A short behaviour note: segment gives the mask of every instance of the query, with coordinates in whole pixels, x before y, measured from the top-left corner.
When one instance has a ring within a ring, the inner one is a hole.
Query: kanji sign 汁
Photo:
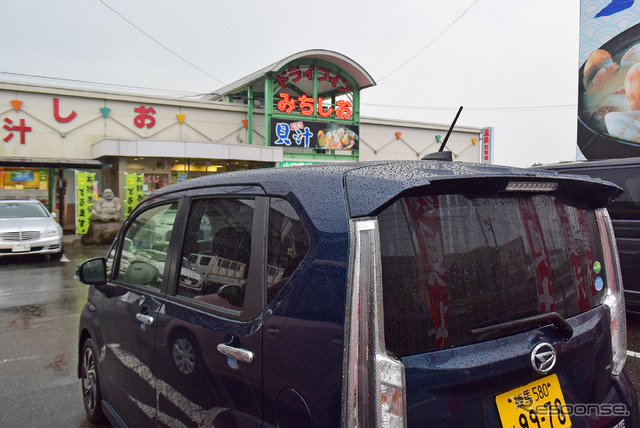
[[[26,142],[25,133],[32,131],[32,127],[27,127],[25,123],[25,119],[20,119],[20,125],[14,125],[14,122],[8,118],[4,118],[5,125],[2,127],[9,132],[4,139],[5,142],[9,142],[14,136],[13,130],[20,133],[20,143],[23,144]]]

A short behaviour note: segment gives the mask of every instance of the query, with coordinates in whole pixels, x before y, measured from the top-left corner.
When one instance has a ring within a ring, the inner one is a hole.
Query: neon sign
[[[288,93],[282,92],[279,93],[280,99],[277,104],[277,109],[282,112],[289,114],[293,113],[298,107],[301,115],[312,116],[316,111],[316,106],[315,99],[306,95],[302,95],[297,98],[298,104],[296,104],[296,100],[292,99]],[[346,120],[352,118],[352,103],[347,100],[336,100],[335,116],[336,118]],[[326,118],[331,116],[334,112],[334,108],[331,106],[324,106],[322,97],[318,97],[317,108],[317,113],[321,116]]]
[[[283,71],[276,76],[276,79],[283,89],[287,89],[287,85],[291,79],[292,83],[296,83],[304,77],[309,81],[313,81],[314,72],[316,68],[313,66],[307,66],[304,71],[300,66],[293,66]],[[327,81],[331,84],[332,87],[343,93],[349,92],[353,89],[344,76],[333,73],[328,68],[322,67],[317,67],[318,77],[318,82]]]

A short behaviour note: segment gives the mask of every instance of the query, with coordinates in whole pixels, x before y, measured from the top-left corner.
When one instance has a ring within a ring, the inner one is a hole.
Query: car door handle
[[[250,363],[253,361],[254,355],[251,351],[244,349],[231,346],[222,343],[217,345],[217,350],[221,353],[236,360],[246,363]]]
[[[149,325],[153,324],[154,320],[155,319],[151,316],[140,313],[136,314],[136,319],[142,323]]]

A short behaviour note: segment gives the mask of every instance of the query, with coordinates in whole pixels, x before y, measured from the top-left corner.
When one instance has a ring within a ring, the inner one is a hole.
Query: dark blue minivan
[[[226,427],[577,427],[640,427],[637,396],[625,371],[626,325],[618,256],[606,206],[620,194],[620,188],[608,182],[552,172],[433,160],[348,163],[256,170],[213,175],[162,188],[146,197],[127,220],[106,258],[87,260],[78,269],[78,278],[91,287],[80,321],[78,374],[81,380],[86,413],[91,422],[107,417],[113,426]]]

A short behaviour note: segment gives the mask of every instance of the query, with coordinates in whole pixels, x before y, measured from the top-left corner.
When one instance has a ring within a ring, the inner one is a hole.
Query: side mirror
[[[77,268],[76,273],[77,278],[82,282],[88,285],[98,285],[107,283],[106,264],[106,260],[103,258],[94,258],[84,262]]]

